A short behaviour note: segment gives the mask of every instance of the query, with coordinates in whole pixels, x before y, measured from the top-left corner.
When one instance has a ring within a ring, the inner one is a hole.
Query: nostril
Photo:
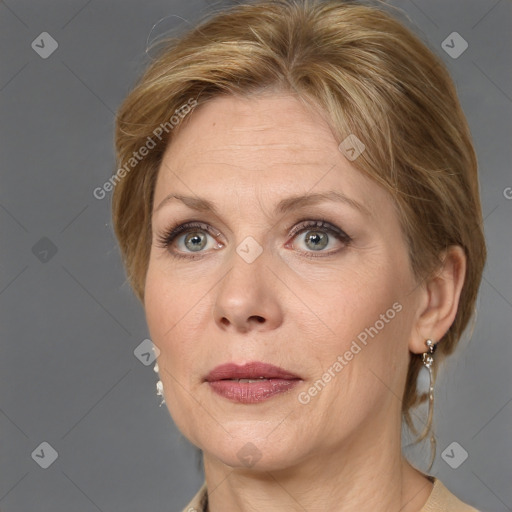
[[[260,323],[262,323],[266,320],[263,317],[259,316],[252,316],[254,317],[250,317],[256,319],[257,322]]]

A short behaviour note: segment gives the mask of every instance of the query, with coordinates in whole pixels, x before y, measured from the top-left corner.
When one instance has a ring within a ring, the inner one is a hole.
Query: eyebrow
[[[291,210],[305,207],[328,201],[333,202],[340,202],[346,204],[356,210],[369,217],[373,216],[369,209],[360,203],[339,192],[333,191],[328,192],[310,193],[293,196],[283,199],[277,204],[274,210],[276,214],[284,214]],[[154,209],[153,214],[159,210],[165,205],[173,201],[180,201],[191,209],[202,212],[208,212],[220,217],[217,207],[212,202],[203,198],[171,193],[162,200],[158,206]]]

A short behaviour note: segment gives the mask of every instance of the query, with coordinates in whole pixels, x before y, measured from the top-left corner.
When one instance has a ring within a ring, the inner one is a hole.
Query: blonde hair
[[[126,170],[115,187],[112,200],[113,223],[128,278],[138,298],[144,303],[144,286],[151,243],[151,211],[156,177],[166,145],[187,121],[186,115],[175,129],[161,130],[165,123],[186,104],[202,104],[220,95],[250,96],[266,89],[290,92],[323,113],[339,143],[353,133],[367,148],[352,164],[381,185],[392,195],[409,249],[411,268],[419,283],[439,268],[445,249],[452,245],[462,246],[467,258],[466,276],[455,321],[436,348],[436,363],[453,352],[472,315],[486,257],[477,172],[477,161],[468,125],[458,100],[455,87],[442,61],[413,33],[389,14],[378,8],[337,0],[263,0],[234,6],[203,21],[187,33],[161,42],[158,55],[118,110],[115,138],[118,165]],[[420,356],[411,354],[402,407],[403,418],[416,434],[410,410],[427,399],[416,388],[417,375],[422,365]],[[156,145],[139,161],[129,160],[150,138]],[[419,439],[425,438],[431,426],[431,417]]]

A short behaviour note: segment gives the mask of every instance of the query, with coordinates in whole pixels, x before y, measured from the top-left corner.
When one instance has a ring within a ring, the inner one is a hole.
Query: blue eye
[[[184,239],[183,243],[188,250],[192,253],[196,252],[200,253],[206,245],[208,235],[214,236],[218,236],[221,234],[214,231],[209,225],[198,222],[192,222],[173,226],[161,235],[157,237],[157,244],[159,247],[168,249],[175,241],[181,233],[184,233]],[[189,255],[181,254],[174,251],[170,254],[174,256],[194,259],[197,256]],[[216,248],[220,248],[219,243]]]
[[[303,233],[307,235],[304,240],[306,247],[319,254],[318,255],[312,254],[308,251],[304,251],[304,254],[309,257],[314,257],[330,255],[337,251],[323,251],[331,241],[331,237],[347,246],[352,240],[350,236],[346,234],[343,230],[322,219],[313,221],[304,221],[292,229],[289,235],[295,237]]]
[[[168,249],[173,257],[193,259],[200,257],[207,252],[208,237],[219,237],[220,233],[207,224],[200,222],[191,222],[183,224],[176,224],[157,237],[157,247]],[[299,251],[307,257],[315,257],[332,255],[340,250],[328,251],[323,250],[331,243],[331,237],[346,246],[353,240],[344,231],[323,219],[302,221],[293,227],[287,236],[294,238],[303,233],[307,235],[305,239],[305,244],[311,251],[303,250]],[[223,247],[222,243],[214,242],[211,248],[215,250]],[[180,242],[183,248],[170,250],[170,248]],[[290,248],[289,242],[284,246]],[[318,255],[312,254],[316,252]]]

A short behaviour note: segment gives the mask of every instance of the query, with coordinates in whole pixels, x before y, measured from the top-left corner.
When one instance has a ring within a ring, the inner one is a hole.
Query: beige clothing
[[[420,512],[479,512],[478,510],[462,502],[447,489],[440,480],[433,478],[434,485],[431,493],[427,501]],[[185,508],[182,512],[203,512],[204,504],[207,498],[206,483],[204,483],[193,499]]]

